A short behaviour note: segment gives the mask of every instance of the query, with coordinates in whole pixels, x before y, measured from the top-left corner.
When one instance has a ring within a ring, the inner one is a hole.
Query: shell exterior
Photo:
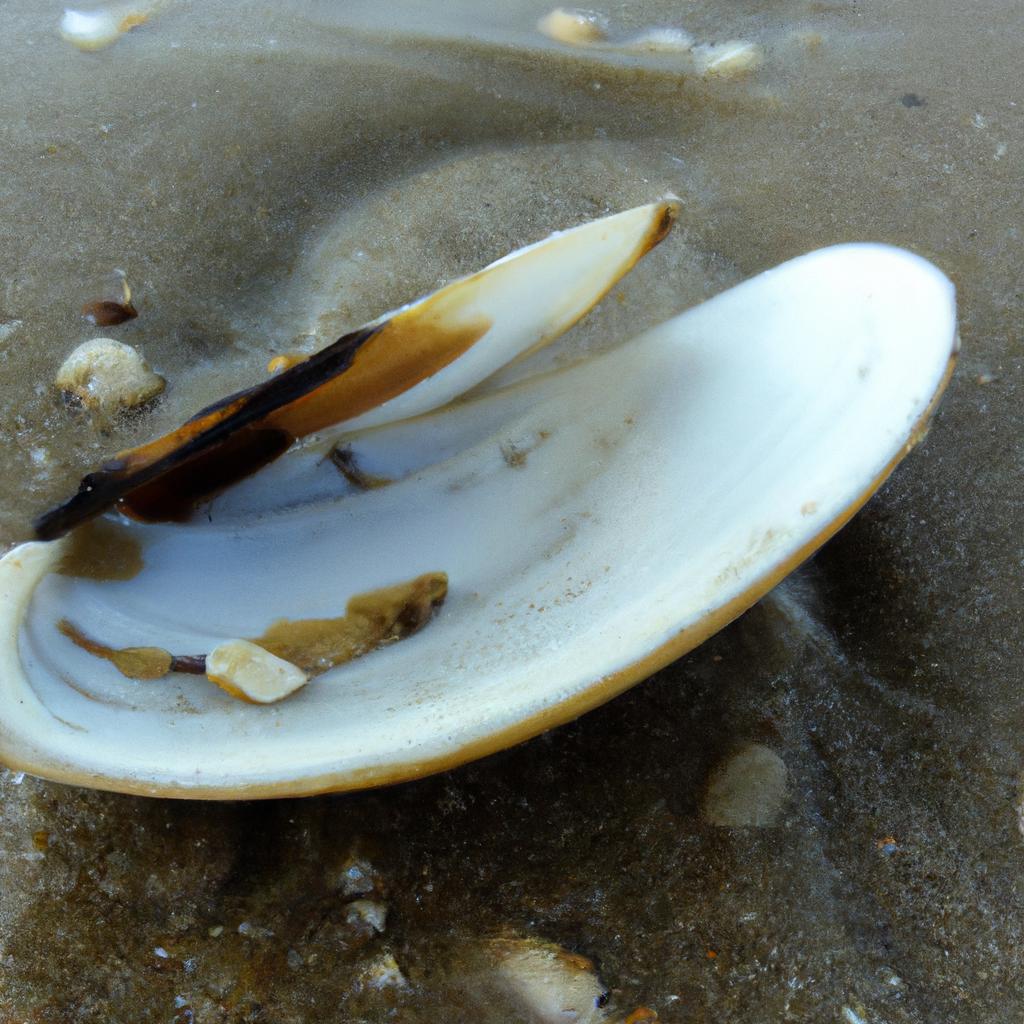
[[[165,796],[220,798],[284,796],[384,784],[440,770],[518,742],[607,700],[690,649],[748,607],[828,538],[862,505],[919,437],[952,368],[957,345],[953,286],[932,264],[901,250],[866,243],[822,249],[760,275],[600,357],[410,419],[349,424],[344,438],[366,471],[393,483],[361,490],[343,479],[317,446],[299,448],[212,503],[209,514],[185,524],[124,524],[127,541],[138,548],[145,568],[130,578],[100,580],[52,573],[74,539],[20,546],[0,561],[0,756],[12,766],[63,781]],[[354,595],[437,570],[449,574],[448,600],[429,625],[406,640],[324,673],[282,704],[244,705],[199,678],[174,674],[153,683],[130,680],[63,637],[55,624],[65,617],[104,642],[196,653],[229,638],[255,636],[276,618],[337,616]]]

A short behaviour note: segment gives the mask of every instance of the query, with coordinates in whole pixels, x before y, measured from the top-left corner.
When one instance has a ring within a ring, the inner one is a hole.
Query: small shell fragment
[[[570,45],[585,46],[607,40],[607,33],[605,19],[597,13],[575,9],[555,8],[537,22],[538,30],[555,41]]]
[[[705,77],[734,78],[752,72],[764,63],[764,54],[761,46],[747,41],[731,40],[717,44],[705,44],[693,48],[692,52],[697,62],[697,69]]]
[[[370,989],[378,990],[389,989],[408,989],[408,982],[394,956],[389,951],[381,954],[367,964],[360,976],[360,985]]]
[[[604,1008],[609,993],[598,976],[591,960],[552,943],[536,938],[502,938],[490,940],[486,945],[486,959],[491,963],[485,978],[485,985],[495,990],[512,1003],[526,1019],[537,1024],[554,1024],[558,1022],[577,1024],[595,1024],[608,1018]]]
[[[388,906],[380,901],[365,899],[358,899],[346,905],[346,922],[360,930],[375,932],[379,934],[385,931],[388,913]]]
[[[218,645],[206,657],[206,673],[208,678],[234,697],[253,703],[265,704],[280,701],[308,683],[308,676],[298,667],[246,640],[231,640]]]
[[[134,318],[138,316],[138,312],[130,302],[119,302],[111,300],[100,300],[85,304],[82,309],[82,315],[89,322],[99,327],[116,326]]]
[[[102,49],[117,41],[122,35],[145,22],[162,4],[151,0],[149,3],[126,4],[114,5],[85,11],[66,9],[59,24],[59,32],[62,38],[82,51],[94,51]]]
[[[131,346],[109,338],[96,338],[77,347],[62,364],[55,379],[56,386],[62,391],[80,400],[86,407],[107,413],[140,406],[154,398],[164,390],[165,380],[150,368],[143,357]]]

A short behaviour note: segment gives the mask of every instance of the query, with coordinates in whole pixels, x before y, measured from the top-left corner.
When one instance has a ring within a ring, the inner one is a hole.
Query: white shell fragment
[[[555,8],[538,21],[537,29],[553,40],[570,45],[584,46],[603,41],[607,38],[607,28],[605,19],[597,13],[575,9]]]
[[[167,0],[141,0],[135,3],[113,4],[88,10],[65,9],[59,25],[59,32],[62,38],[83,51],[93,51],[102,49],[117,41],[122,35],[147,21]]]
[[[695,46],[692,51],[697,69],[704,77],[735,78],[752,72],[764,64],[764,53],[761,47],[754,43],[740,40],[732,40],[721,43]]]
[[[308,676],[300,668],[246,640],[231,640],[217,645],[206,657],[206,676],[231,695],[252,703],[267,704],[280,701],[308,683]]]
[[[603,1009],[609,993],[598,976],[593,963],[589,959],[543,940],[503,938],[486,941],[483,952],[487,963],[482,973],[481,982],[510,1003],[531,1024],[600,1024],[610,1017]]]
[[[438,408],[481,377],[456,362],[365,418],[291,451],[183,524],[121,523],[142,570],[105,579],[52,572],[73,540],[22,545],[0,559],[0,758],[12,767],[67,782],[176,797],[237,798],[294,795],[388,783],[437,771],[515,743],[595,707],[691,649],[754,603],[848,520],[917,441],[951,370],[957,346],[953,286],[933,265],[903,250],[867,243],[822,249],[770,270],[598,357]],[[150,682],[128,678],[63,635],[57,624],[67,618],[83,635],[116,648],[155,646],[182,656],[209,652],[229,638],[260,635],[273,621],[338,617],[353,596],[437,571],[448,573],[448,601],[421,631],[330,670],[274,708],[254,708],[181,672]],[[636,243],[637,225],[619,247],[557,242],[556,258],[514,263],[514,276],[487,285],[492,339],[512,338],[534,311],[510,295],[528,284],[557,320],[553,275],[564,289]],[[347,444],[365,470],[393,481],[386,487],[359,490],[347,484],[324,454],[335,443]]]
[[[379,934],[385,931],[388,913],[387,905],[379,901],[367,899],[357,899],[346,905],[345,910],[345,918],[347,923],[354,926],[358,929],[375,932]]]
[[[71,353],[58,370],[55,383],[60,390],[74,397],[87,407],[107,414],[144,404],[161,393],[165,386],[164,378],[152,371],[142,356],[131,346],[109,338],[97,338],[80,345]]]

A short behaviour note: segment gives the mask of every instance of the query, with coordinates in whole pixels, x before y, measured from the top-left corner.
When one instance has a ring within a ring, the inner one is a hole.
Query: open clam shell
[[[687,651],[742,612],[837,530],[868,498],[917,439],[951,370],[956,344],[953,286],[935,267],[908,253],[880,245],[845,245],[815,252],[760,275],[598,358],[424,415],[351,433],[348,439],[367,470],[394,482],[384,488],[348,489],[318,451],[297,449],[216,502],[211,515],[183,524],[124,524],[145,568],[131,578],[99,580],[53,573],[69,542],[23,544],[0,561],[0,756],[10,765],[66,782],[169,796],[214,798],[294,795],[388,783],[440,770],[515,743],[598,705]],[[231,637],[253,636],[275,619],[337,615],[350,596],[436,570],[449,575],[448,600],[429,626],[408,639],[325,673],[280,705],[243,705],[200,679],[174,674],[150,683],[129,680],[61,635],[56,624],[64,618],[105,641],[197,653]]]

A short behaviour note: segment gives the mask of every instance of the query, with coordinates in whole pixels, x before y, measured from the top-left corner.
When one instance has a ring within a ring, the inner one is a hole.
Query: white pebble
[[[121,4],[85,11],[66,9],[61,19],[58,30],[63,39],[84,51],[95,51],[109,46],[124,34],[146,21],[161,5],[162,0],[141,1],[133,4]]]
[[[2,342],[15,333],[22,324],[22,320],[10,320],[8,321],[0,322],[0,342]]]
[[[387,905],[378,901],[363,899],[353,901],[346,906],[346,923],[379,933],[384,933],[388,912]]]
[[[570,45],[589,45],[603,41],[608,38],[604,18],[593,12],[572,9],[556,8],[539,20],[537,26],[539,30],[553,40]]]
[[[709,776],[701,806],[702,818],[711,824],[726,827],[761,827],[773,825],[779,817],[784,806],[788,791],[788,771],[781,757],[768,747],[758,744],[748,744],[718,765]]]
[[[164,379],[152,371],[141,355],[131,346],[109,338],[97,338],[79,345],[67,358],[58,371],[55,383],[62,391],[78,398],[85,406],[109,413],[124,408],[132,408],[143,404],[162,392],[165,385]]]
[[[695,47],[692,51],[696,59],[698,71],[705,77],[716,77],[727,78],[738,77],[753,71],[762,65],[764,60],[763,50],[758,45],[743,41],[732,40],[718,44],[706,44]]]
[[[596,1024],[607,1019],[603,1008],[607,993],[590,960],[549,942],[535,938],[490,940],[486,945],[491,967],[487,983],[513,1002],[532,1024],[555,1024],[560,1021],[575,1024]]]
[[[208,678],[234,697],[253,703],[265,704],[279,701],[303,687],[308,681],[306,673],[291,663],[246,640],[231,640],[218,645],[206,657],[206,673]]]
[[[119,20],[115,14],[109,10],[81,11],[66,9],[59,25],[59,31],[62,38],[83,50],[97,50],[109,45],[120,36]]]

